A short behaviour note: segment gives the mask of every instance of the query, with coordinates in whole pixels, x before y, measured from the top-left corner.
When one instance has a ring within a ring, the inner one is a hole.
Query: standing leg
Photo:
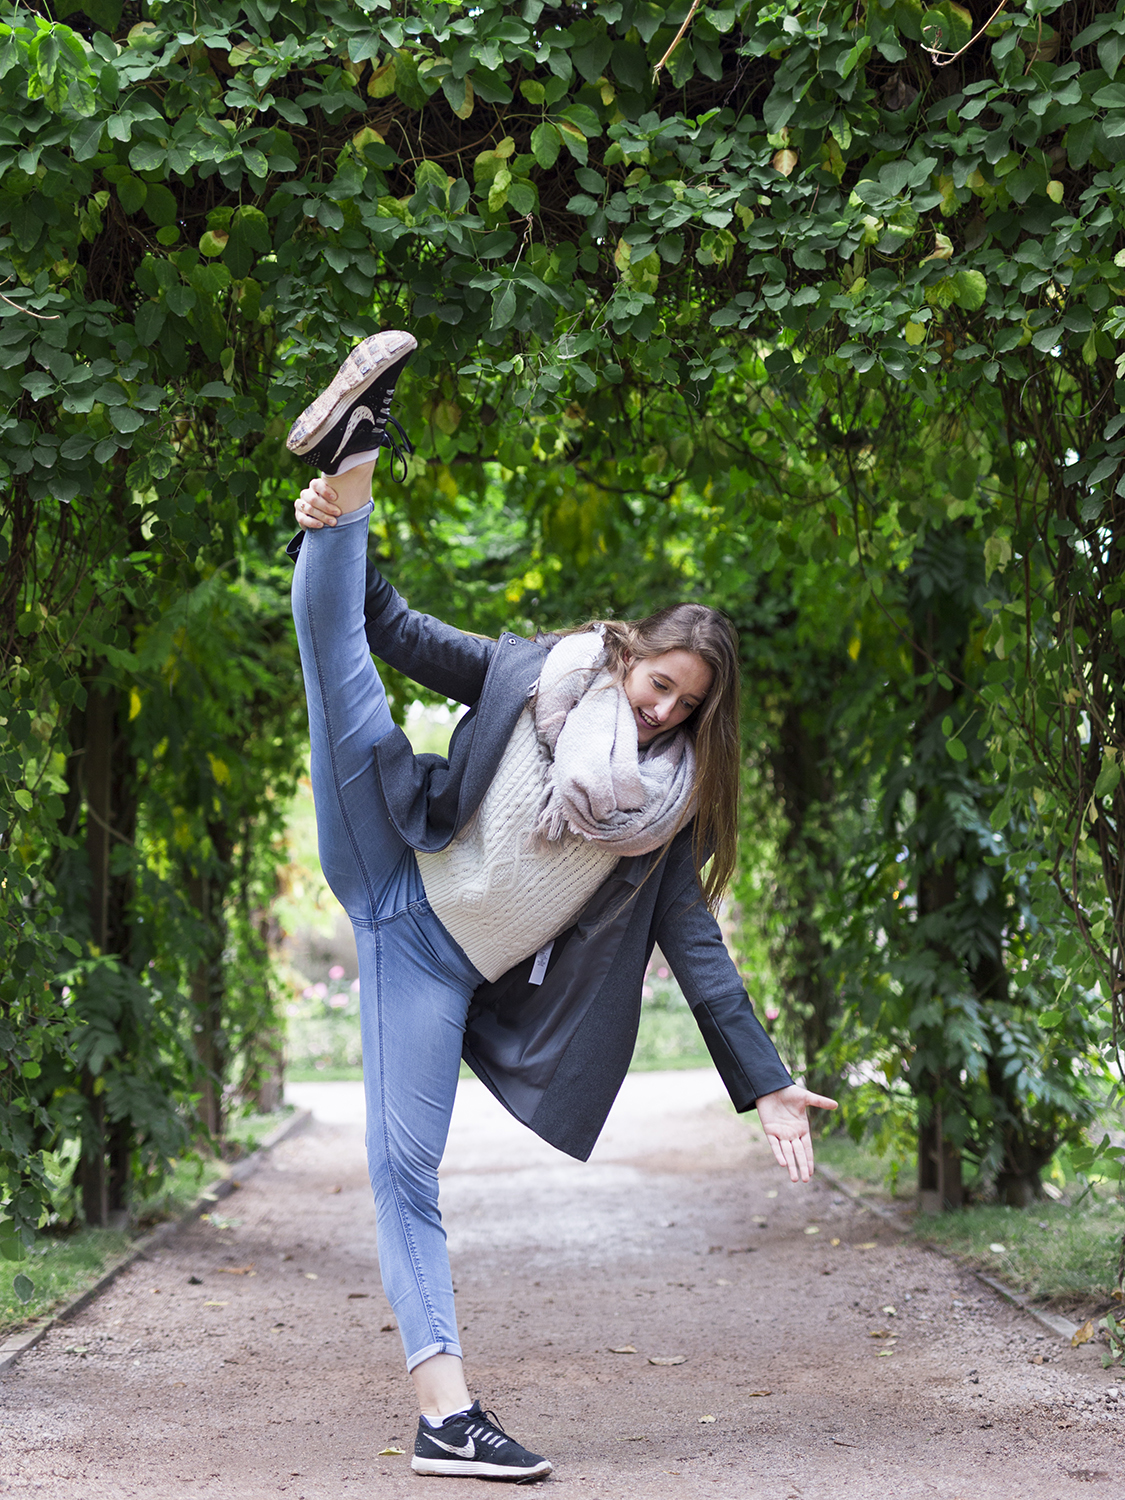
[[[415,1372],[437,1356],[455,1356],[459,1380],[461,1355],[445,1237],[438,1205],[438,1174],[455,1097],[467,1007],[480,977],[423,899],[360,934],[363,1044],[368,1163],[377,1204],[379,1256],[385,1287],[397,1318],[409,1370]],[[433,1416],[445,1411],[423,1399],[422,1409]]]

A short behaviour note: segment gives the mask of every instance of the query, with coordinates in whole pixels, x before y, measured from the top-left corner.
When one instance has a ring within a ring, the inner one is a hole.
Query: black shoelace
[[[510,1443],[511,1439],[499,1423],[499,1419],[495,1412],[484,1412],[482,1406],[480,1414],[489,1427],[495,1428],[496,1432],[500,1434],[505,1443]],[[498,1443],[498,1439],[492,1438],[489,1442]]]
[[[388,448],[391,453],[391,477],[395,478],[395,461],[401,463],[402,470],[400,482],[405,482],[408,471],[407,457],[413,454],[415,449],[401,424],[389,411],[394,392],[394,386],[384,392],[378,422],[380,429],[380,445]],[[389,430],[390,424],[397,430],[398,438]]]

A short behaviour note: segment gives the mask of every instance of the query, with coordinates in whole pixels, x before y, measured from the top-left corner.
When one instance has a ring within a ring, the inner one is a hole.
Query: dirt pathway
[[[1105,1399],[1115,1381],[1090,1350],[1066,1350],[943,1259],[912,1247],[824,1185],[792,1189],[777,1171],[759,1134],[731,1113],[710,1073],[632,1075],[591,1164],[572,1163],[511,1122],[476,1083],[462,1085],[442,1190],[472,1385],[520,1439],[556,1461],[552,1483],[586,1496],[716,1497],[720,1500],[851,1500],[901,1496],[961,1500],[1058,1500],[1120,1490],[1125,1464],[1125,1403]],[[415,1415],[377,1269],[373,1218],[365,1172],[357,1085],[319,1085],[317,1126],[279,1148],[269,1166],[152,1260],[137,1265],[77,1320],[55,1331],[0,1384],[0,1491],[71,1500],[114,1500],[123,1496],[309,1500],[422,1494],[480,1496],[480,1482],[413,1477],[406,1456],[380,1456],[381,1448],[411,1449]]]

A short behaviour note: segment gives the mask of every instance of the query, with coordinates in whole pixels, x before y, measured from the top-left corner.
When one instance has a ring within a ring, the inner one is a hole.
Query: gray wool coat
[[[590,1155],[630,1063],[637,1035],[644,971],[657,943],[670,964],[737,1111],[751,1109],[757,1097],[793,1082],[757,1018],[715,921],[701,898],[689,825],[661,852],[622,859],[570,928],[556,937],[542,984],[531,985],[532,956],[476,991],[470,1004],[462,1055],[474,1072],[513,1114],[549,1143],[583,1161]],[[374,655],[410,679],[469,708],[454,730],[447,757],[416,754],[399,728],[373,747],[373,764],[390,816],[403,839],[417,850],[442,850],[480,805],[552,641],[504,633],[496,642],[470,635],[411,608],[369,562],[365,604],[366,633]]]

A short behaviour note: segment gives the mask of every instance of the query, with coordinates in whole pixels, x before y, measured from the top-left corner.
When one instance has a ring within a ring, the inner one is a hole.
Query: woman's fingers
[[[810,1093],[806,1099],[806,1106],[810,1106],[825,1109],[834,1110],[838,1108],[838,1102],[828,1097]]]
[[[795,1183],[800,1179],[800,1172],[797,1161],[795,1148],[793,1140],[786,1140],[783,1144],[785,1159],[791,1181]]]
[[[296,523],[303,530],[319,529],[326,523],[334,525],[335,521],[326,516],[321,519],[307,502],[299,497],[294,507]]]
[[[788,1172],[791,1181],[796,1182],[800,1179],[792,1140],[772,1133],[767,1133],[775,1158],[780,1166]]]
[[[795,1151],[802,1182],[808,1182],[813,1174],[814,1166],[811,1139],[807,1137],[800,1137],[795,1143]]]
[[[302,489],[295,505],[295,514],[298,525],[304,530],[319,529],[325,525],[334,526],[340,512],[336,502],[336,492],[324,477],[318,477]]]
[[[793,1182],[808,1182],[814,1174],[814,1155],[811,1137],[805,1128],[786,1122],[766,1130],[766,1135],[778,1165],[785,1169]]]

